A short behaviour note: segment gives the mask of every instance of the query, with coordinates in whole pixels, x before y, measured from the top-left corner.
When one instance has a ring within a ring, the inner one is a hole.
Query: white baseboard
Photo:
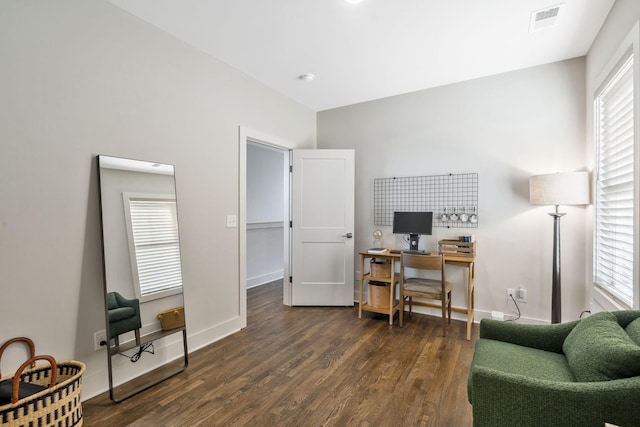
[[[416,306],[412,310],[417,313],[428,315],[436,317],[440,317],[441,313],[439,309],[426,307]],[[474,323],[477,324],[484,318],[491,318],[491,311],[481,310],[476,309],[474,313]],[[527,324],[550,324],[551,321],[526,317],[522,317],[516,322]],[[452,312],[452,319],[456,320],[465,321],[467,320],[466,315],[462,313]],[[515,314],[509,313],[505,313],[504,319],[507,320],[515,318]],[[354,291],[354,303],[359,303],[359,292]],[[368,301],[366,289],[363,296],[363,302]]]
[[[283,274],[283,270],[276,271],[253,277],[247,278],[247,289],[258,286],[278,280],[283,279],[284,275]]]

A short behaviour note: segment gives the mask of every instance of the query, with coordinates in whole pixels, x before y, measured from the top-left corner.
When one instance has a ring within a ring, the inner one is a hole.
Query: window
[[[617,301],[628,307],[634,307],[634,291],[637,274],[634,262],[637,257],[635,253],[637,234],[634,216],[634,184],[635,180],[634,137],[634,55],[628,51],[595,95],[594,110],[595,138],[596,142],[595,205],[594,285],[604,289]]]
[[[127,222],[127,228],[136,295],[142,302],[163,297],[181,292],[182,280],[176,201],[174,195],[144,195],[124,193],[124,199]]]

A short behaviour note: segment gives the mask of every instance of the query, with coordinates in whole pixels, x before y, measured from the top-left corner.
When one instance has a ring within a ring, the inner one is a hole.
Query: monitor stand
[[[418,246],[420,235],[418,234],[410,234],[409,237],[409,243],[410,247],[408,252],[419,253],[424,253],[424,251],[419,251]]]

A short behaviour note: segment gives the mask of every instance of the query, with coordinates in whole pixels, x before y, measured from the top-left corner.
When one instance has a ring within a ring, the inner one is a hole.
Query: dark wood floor
[[[466,398],[466,381],[478,327],[474,326],[474,340],[465,341],[465,323],[452,321],[447,338],[442,338],[439,318],[414,314],[403,327],[389,326],[386,316],[366,314],[361,321],[357,317],[357,308],[287,307],[282,305],[282,282],[273,283],[248,290],[248,327],[242,331],[190,354],[190,364],[186,371],[150,389],[119,404],[110,403],[108,392],[83,403],[85,426],[227,426],[231,425],[276,426],[472,426],[471,406]]]

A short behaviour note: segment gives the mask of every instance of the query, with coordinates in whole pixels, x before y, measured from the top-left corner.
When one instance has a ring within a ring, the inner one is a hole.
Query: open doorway
[[[239,133],[240,182],[239,219],[239,282],[240,316],[243,320],[243,327],[246,327],[247,288],[254,288],[265,283],[271,283],[279,275],[283,281],[282,292],[282,304],[290,305],[289,261],[290,253],[289,228],[290,205],[289,194],[289,152],[294,146],[287,142],[240,126]],[[260,180],[268,180],[267,184]],[[277,178],[279,172],[281,180]]]
[[[255,142],[251,141],[247,144],[246,195],[246,285],[247,289],[284,279],[284,236],[285,228],[288,224],[288,211],[285,207],[285,172],[288,168],[288,151]]]
[[[355,150],[324,150],[296,148],[241,127],[239,134],[240,163],[239,172],[240,183],[239,212],[239,314],[243,323],[241,327],[246,327],[247,317],[248,254],[248,238],[253,226],[248,220],[248,151],[254,147],[280,152],[285,160],[282,164],[294,166],[291,174],[288,167],[283,168],[283,201],[286,225],[282,229],[283,265],[282,304],[292,306],[296,295],[295,306],[324,305],[348,306],[353,305],[354,280],[353,274],[354,250],[353,238],[355,197],[354,190]]]

